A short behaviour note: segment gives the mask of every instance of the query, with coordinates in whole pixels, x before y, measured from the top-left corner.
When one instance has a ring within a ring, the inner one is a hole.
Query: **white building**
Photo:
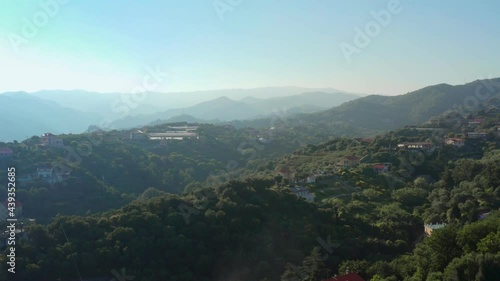
[[[37,176],[40,178],[45,179],[49,179],[53,177],[54,176],[54,172],[53,168],[37,168]]]
[[[306,199],[307,202],[314,202],[315,198],[315,195],[311,193],[304,187],[291,187],[290,190],[295,195]]]
[[[65,144],[63,144],[63,140],[50,133],[46,133],[41,136],[41,144],[44,146],[57,147],[61,147]]]
[[[306,178],[308,179],[305,181],[309,184],[313,184],[316,183],[316,176],[312,175],[314,176],[310,176]]]

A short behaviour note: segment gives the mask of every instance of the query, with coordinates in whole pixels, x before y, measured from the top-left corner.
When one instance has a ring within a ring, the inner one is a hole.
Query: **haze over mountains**
[[[500,83],[500,78],[486,80],[479,80],[462,85],[440,84],[426,87],[407,94],[396,96],[369,95],[364,97],[332,89],[312,89],[293,87],[277,87],[242,90],[227,90],[175,93],[149,93],[139,102],[126,94],[114,93],[106,94],[82,91],[42,91],[33,93],[15,92],[0,94],[0,104],[10,105],[0,114],[3,129],[0,133],[0,141],[22,140],[33,135],[39,135],[45,132],[60,133],[82,133],[92,125],[99,126],[105,120],[108,125],[103,129],[123,129],[167,122],[187,121],[192,122],[219,122],[237,120],[265,119],[276,112],[289,116],[292,122],[305,122],[315,125],[327,125],[340,124],[354,128],[359,132],[374,133],[403,126],[421,123],[434,116],[475,99],[480,102],[494,95],[488,92],[489,85]]]
[[[326,109],[360,97],[360,96],[333,89],[314,89],[294,87],[272,87],[268,88],[224,90],[177,93],[147,93],[144,99],[138,99],[129,94],[117,93],[98,93],[79,90],[67,91],[60,90],[42,91],[33,93],[17,92],[0,94],[0,104],[9,104],[9,111],[4,111],[0,116],[7,129],[0,132],[0,141],[22,140],[33,135],[39,135],[45,132],[51,132],[55,134],[66,133],[79,133],[87,130],[90,125],[102,126],[106,122],[105,129],[120,128],[126,128],[145,125],[158,120],[173,119],[181,121],[191,121],[195,118],[203,120],[219,120],[224,121],[236,119],[244,119],[269,115],[274,110],[285,108],[291,112],[312,112]],[[184,118],[178,116],[190,114]]]

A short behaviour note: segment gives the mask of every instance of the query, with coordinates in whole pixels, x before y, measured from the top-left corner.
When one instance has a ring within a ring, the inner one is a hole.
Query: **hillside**
[[[256,157],[233,150],[234,154],[219,152],[250,141],[246,136],[257,136],[253,130],[238,130],[225,126],[204,125],[197,130],[203,137],[198,144],[194,141],[157,143],[120,141],[120,132],[107,132],[105,141],[72,172],[72,179],[53,189],[56,193],[51,196],[41,188],[20,186],[19,195],[30,193],[38,197],[27,202],[26,208],[48,198],[55,209],[68,211],[84,204],[99,206],[85,216],[58,216],[48,225],[26,225],[26,240],[17,247],[16,254],[23,257],[14,280],[37,279],[51,279],[72,280],[79,277],[72,268],[77,267],[84,278],[108,278],[113,269],[123,268],[138,280],[285,280],[320,280],[323,276],[348,270],[355,271],[368,280],[449,280],[468,281],[480,275],[480,281],[494,281],[500,274],[499,224],[500,190],[500,136],[497,131],[500,115],[475,112],[470,117],[476,119],[483,117],[485,125],[477,130],[486,130],[491,133],[488,139],[467,139],[465,147],[442,146],[443,138],[452,134],[456,138],[465,130],[476,131],[465,123],[446,132],[407,127],[378,136],[372,140],[339,138],[317,145],[305,146],[288,155],[272,157]],[[188,185],[182,195],[166,194],[168,183],[159,184],[157,188],[144,188],[160,179],[170,180],[158,173],[173,173],[173,184],[187,176],[186,182],[194,182],[197,170],[204,167],[210,172],[221,169],[229,172],[213,174],[217,178]],[[307,191],[317,195],[313,204],[292,193],[289,184],[302,184],[301,179],[317,172],[316,181],[307,185]],[[433,150],[386,149],[403,142],[428,141],[436,146]],[[336,168],[334,164],[344,155],[368,156],[357,166]],[[56,150],[33,151],[25,160],[35,161],[58,155]],[[426,238],[423,225],[430,223],[446,225]],[[372,163],[389,162],[392,168],[384,173],[374,172]],[[272,147],[267,143],[261,151],[266,156],[287,142],[273,141]],[[122,208],[99,213],[112,202],[119,206],[119,198],[131,202]],[[285,179],[276,172],[284,167],[294,170],[297,178]],[[249,162],[243,169],[228,168],[231,158]],[[60,207],[71,188],[76,195],[65,209]],[[102,179],[84,183],[85,174],[98,178],[104,173],[108,174]],[[66,136],[65,140],[77,148],[78,136]],[[169,125],[142,128],[147,131],[164,129]],[[110,194],[111,202],[103,200],[102,190]],[[5,255],[0,257],[0,267],[5,268]],[[18,151],[15,159],[28,152]],[[141,190],[143,194],[131,201]],[[17,163],[21,168],[28,163]],[[93,196],[83,195],[84,190]]]
[[[360,132],[365,132],[365,135],[373,135],[377,133],[394,129],[408,125],[416,125],[426,121],[433,117],[455,108],[462,108],[460,111],[465,113],[476,110],[475,105],[485,102],[494,97],[498,98],[500,90],[500,78],[488,80],[478,80],[467,84],[454,86],[443,84],[431,86],[399,96],[369,96],[350,101],[331,109],[316,113],[299,115],[289,121],[294,124],[305,123],[313,126],[317,124],[324,124],[328,125],[339,124],[354,128]]]

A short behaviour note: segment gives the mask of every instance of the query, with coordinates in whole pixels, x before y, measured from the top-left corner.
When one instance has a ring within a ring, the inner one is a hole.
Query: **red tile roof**
[[[354,273],[349,273],[349,274],[332,278],[328,279],[324,279],[323,281],[366,281],[358,275]]]
[[[354,161],[359,160],[361,159],[355,156],[346,156],[343,158]]]

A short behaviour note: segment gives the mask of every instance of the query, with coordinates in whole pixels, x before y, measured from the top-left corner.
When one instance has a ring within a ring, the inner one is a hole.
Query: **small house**
[[[351,168],[360,164],[360,158],[355,156],[343,156],[337,163],[337,165],[344,168]]]
[[[314,202],[315,196],[315,195],[308,191],[307,188],[303,187],[297,186],[295,187],[291,187],[290,190],[292,193],[299,197],[305,198],[307,202]]]
[[[424,227],[424,231],[427,236],[431,236],[431,235],[434,230],[444,228],[446,225],[446,223],[434,223],[436,224],[430,223],[432,224],[425,224]]]
[[[449,145],[453,145],[456,148],[462,148],[465,144],[465,143],[464,139],[458,138],[448,138],[446,139],[445,140],[445,144]]]

